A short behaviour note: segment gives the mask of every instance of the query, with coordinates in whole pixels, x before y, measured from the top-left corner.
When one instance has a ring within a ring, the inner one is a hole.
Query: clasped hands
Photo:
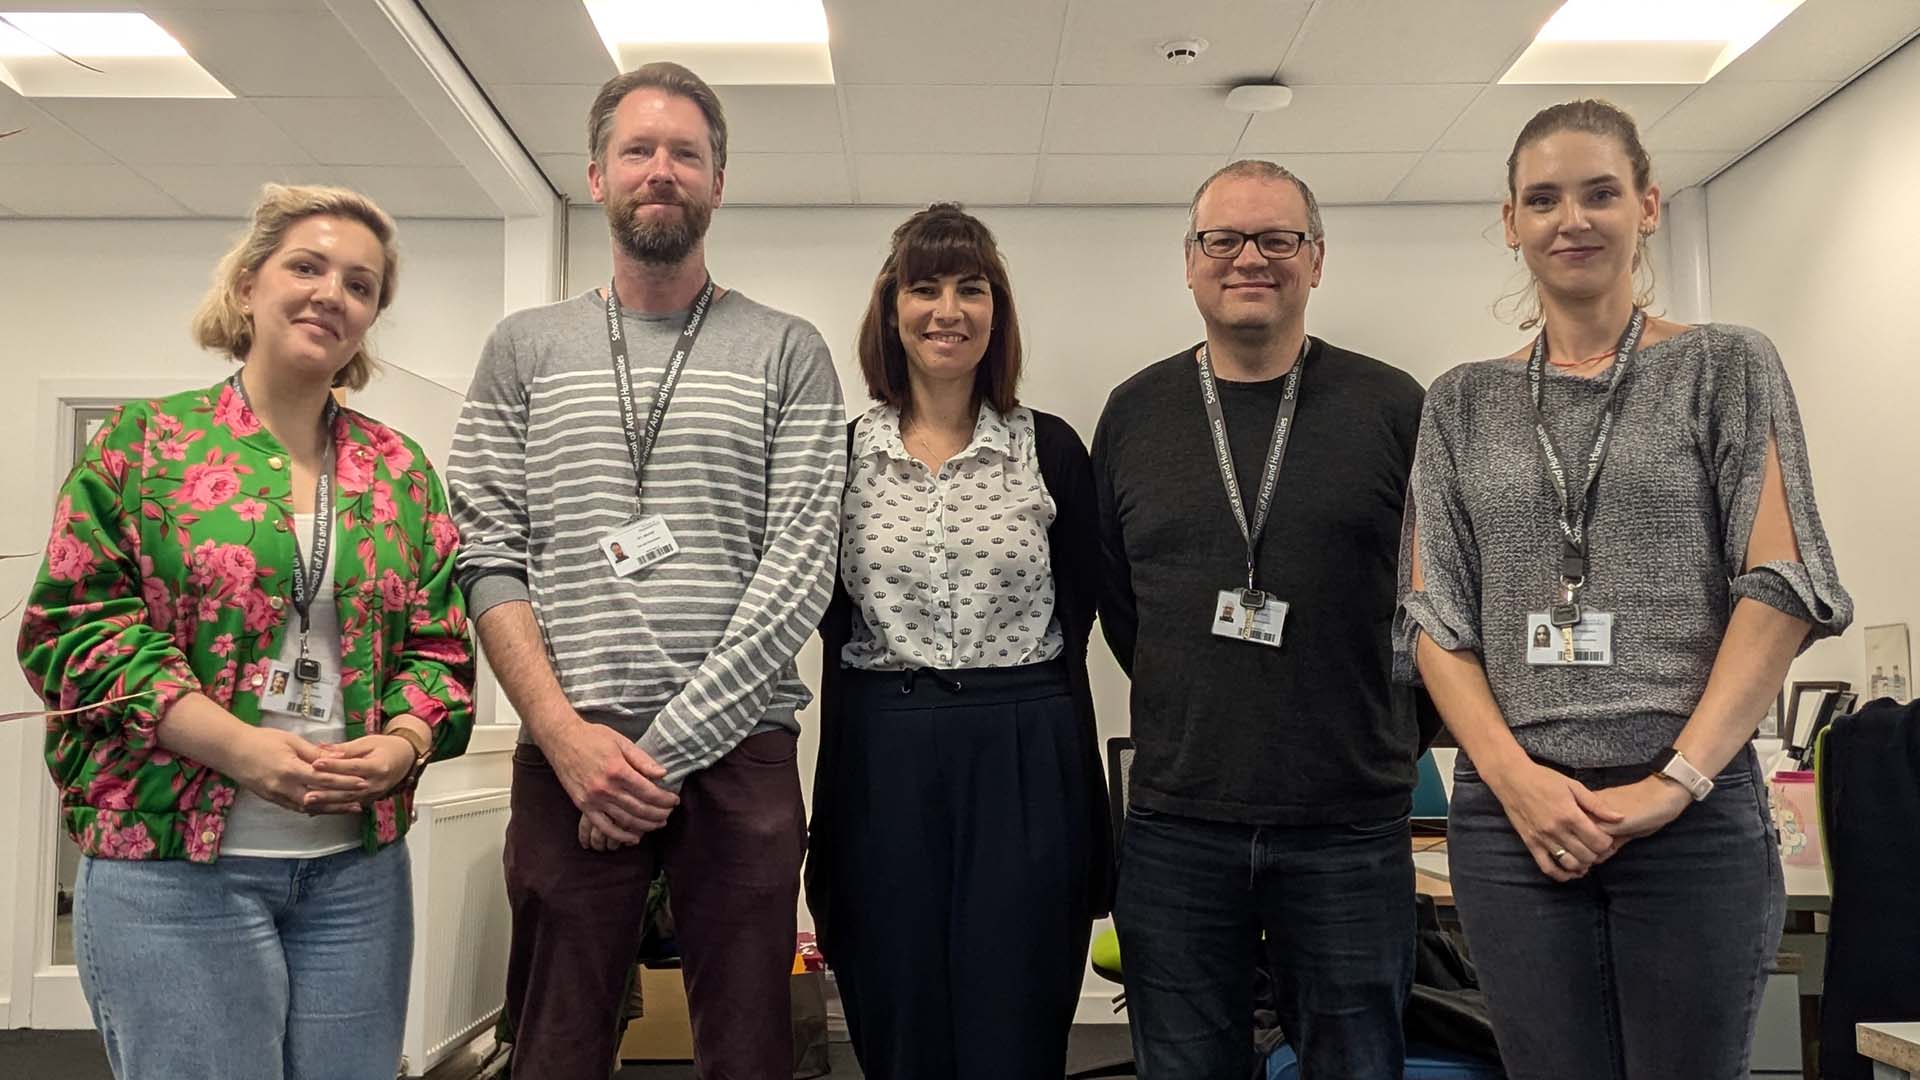
[[[1495,782],[1488,780],[1509,819],[1543,874],[1559,882],[1577,881],[1618,852],[1631,840],[1651,835],[1678,817],[1692,799],[1678,783],[1651,775],[1634,783],[1595,791],[1556,771],[1528,760]]]
[[[235,746],[230,768],[223,770],[248,790],[281,807],[311,815],[361,812],[368,801],[383,796],[403,781],[414,766],[415,756],[412,744],[395,734],[372,734],[338,744],[317,744],[290,732],[269,728],[255,728]]]
[[[644,835],[665,825],[680,798],[662,785],[667,771],[631,740],[609,727],[580,720],[577,715],[540,743],[542,751],[570,799],[582,811],[577,835],[581,847],[599,851],[610,851],[639,842]]]

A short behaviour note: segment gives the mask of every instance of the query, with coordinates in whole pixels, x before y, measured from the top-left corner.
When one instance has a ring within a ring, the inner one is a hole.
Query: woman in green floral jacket
[[[363,387],[373,365],[362,340],[395,291],[394,223],[366,198],[341,189],[267,187],[248,235],[222,262],[194,324],[198,340],[243,362],[234,377],[208,389],[125,405],[105,426],[65,483],[18,642],[23,668],[50,710],[45,749],[68,830],[83,852],[75,909],[76,963],[117,1077],[392,1080],[402,1037],[412,929],[406,833],[415,778],[427,761],[461,753],[471,725],[472,644],[453,574],[457,538],[439,478],[412,439],[335,403],[335,387]]]

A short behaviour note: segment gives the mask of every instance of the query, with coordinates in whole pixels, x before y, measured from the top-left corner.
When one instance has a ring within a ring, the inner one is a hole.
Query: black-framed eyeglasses
[[[1294,257],[1306,244],[1309,235],[1303,231],[1280,229],[1251,234],[1223,227],[1197,231],[1189,238],[1205,255],[1222,260],[1237,258],[1248,241],[1254,241],[1260,254],[1271,260],[1285,260]]]

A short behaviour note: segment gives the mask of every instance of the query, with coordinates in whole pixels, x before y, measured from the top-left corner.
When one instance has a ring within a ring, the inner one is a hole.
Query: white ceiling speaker
[[[1167,62],[1179,66],[1192,63],[1209,47],[1209,43],[1205,38],[1197,38],[1176,39],[1163,42],[1158,46],[1159,52]]]
[[[1227,108],[1234,111],[1253,113],[1268,112],[1284,108],[1289,105],[1293,97],[1292,88],[1283,85],[1265,84],[1244,84],[1233,87],[1229,92],[1225,102]]]

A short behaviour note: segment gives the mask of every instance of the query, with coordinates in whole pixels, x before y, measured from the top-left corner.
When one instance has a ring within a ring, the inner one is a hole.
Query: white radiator
[[[411,857],[415,934],[402,1063],[405,1076],[418,1078],[494,1023],[504,1000],[510,925],[501,856],[509,811],[509,793],[504,787],[445,793],[416,802],[417,819],[407,837]]]

